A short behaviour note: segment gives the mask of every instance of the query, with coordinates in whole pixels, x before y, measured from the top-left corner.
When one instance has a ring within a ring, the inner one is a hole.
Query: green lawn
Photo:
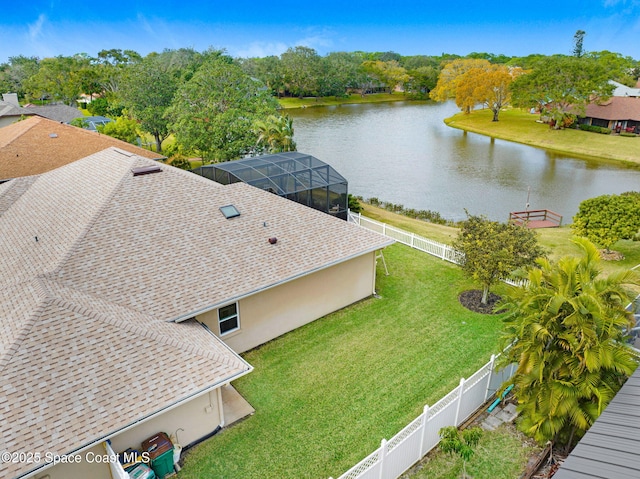
[[[478,315],[461,308],[456,294],[471,287],[458,267],[398,244],[387,248],[384,254],[391,275],[385,276],[379,264],[377,290],[381,298],[371,298],[309,324],[243,355],[256,370],[233,384],[256,410],[255,415],[201,444],[188,454],[180,478],[318,478],[338,477],[378,447],[382,438],[390,438],[418,415],[426,403],[433,404],[489,360],[491,354],[497,352],[501,325],[498,317]]]
[[[385,93],[367,94],[364,97],[358,94],[352,94],[345,97],[317,97],[293,98],[289,97],[285,98],[279,98],[278,101],[283,109],[302,108],[347,104],[364,103],[374,103],[394,101],[405,101],[409,99],[402,93],[397,92],[392,94]]]
[[[452,127],[474,132],[497,138],[543,148],[568,155],[596,159],[600,161],[615,160],[640,164],[640,137],[623,137],[616,135],[605,135],[573,129],[553,130],[547,124],[537,123],[539,115],[516,109],[511,109],[500,112],[498,123],[492,121],[492,112],[488,109],[472,111],[469,115],[458,113],[444,122]]]
[[[459,228],[430,223],[388,211],[384,209],[367,204],[363,204],[364,209],[362,214],[370,218],[445,244],[450,244],[457,236]],[[560,228],[548,228],[535,230],[540,242],[549,252],[549,258],[554,260],[566,255],[576,255],[580,253],[580,249],[570,241],[573,235],[570,227],[567,225]],[[604,272],[610,272],[622,268],[629,269],[640,265],[640,241],[622,240],[614,244],[612,249],[623,253],[625,257],[623,261],[603,261],[602,265]]]
[[[541,448],[531,441],[523,439],[523,435],[515,430],[513,426],[503,426],[494,431],[490,432],[485,431],[479,443],[474,449],[475,453],[466,466],[467,474],[478,479],[486,478],[497,479],[512,479],[520,477],[526,466],[529,458],[532,454],[540,452]],[[457,479],[461,477],[462,471],[462,460],[458,455],[444,454],[437,447],[426,459],[416,466],[406,475],[407,479]]]

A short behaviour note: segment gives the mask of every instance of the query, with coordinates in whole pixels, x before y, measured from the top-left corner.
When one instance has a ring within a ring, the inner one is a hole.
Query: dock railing
[[[563,216],[550,210],[545,209],[543,210],[532,210],[516,212],[511,212],[509,218],[509,222],[521,226],[535,224],[541,225],[538,227],[561,227]]]

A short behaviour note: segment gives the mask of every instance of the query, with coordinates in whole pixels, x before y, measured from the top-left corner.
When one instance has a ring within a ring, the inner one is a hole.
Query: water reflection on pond
[[[351,105],[291,110],[287,113],[294,119],[295,137],[299,151],[308,153],[330,164],[349,180],[350,192],[365,198],[375,197],[411,208],[437,211],[448,219],[459,220],[465,217],[464,209],[473,214],[483,214],[492,219],[505,221],[510,211],[524,210],[529,188],[531,209],[550,209],[564,216],[564,223],[569,223],[581,200],[596,196],[640,189],[640,169],[611,162],[598,162],[559,155],[540,149],[499,140],[447,127],[442,120],[458,111],[453,103],[437,104],[429,102],[398,102],[379,104]]]

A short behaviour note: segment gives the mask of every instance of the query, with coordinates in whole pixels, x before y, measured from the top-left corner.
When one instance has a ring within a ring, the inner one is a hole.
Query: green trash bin
[[[174,473],[173,462],[173,446],[167,434],[161,432],[142,442],[142,450],[149,453],[150,465],[158,479],[163,479],[169,474]]]

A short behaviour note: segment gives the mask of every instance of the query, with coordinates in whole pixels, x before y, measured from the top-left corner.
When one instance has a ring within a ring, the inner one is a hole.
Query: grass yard
[[[539,118],[539,114],[531,114],[523,110],[511,109],[500,112],[499,122],[492,122],[492,112],[487,109],[474,111],[467,115],[459,113],[445,120],[449,126],[474,132],[501,139],[525,144],[575,156],[597,159],[601,163],[607,160],[616,160],[640,164],[640,137],[623,137],[616,135],[605,135],[573,129],[553,130],[547,124],[535,123]]]
[[[459,229],[454,227],[432,223],[425,221],[416,219],[386,210],[386,209],[374,206],[367,203],[361,203],[363,208],[362,215],[377,221],[417,234],[426,238],[446,244],[450,244],[457,236]]]
[[[513,425],[504,425],[494,431],[485,431],[477,446],[474,448],[475,454],[466,465],[467,474],[475,478],[510,479],[519,478],[525,469],[530,456],[542,450],[533,441],[525,439],[523,435],[517,431]],[[402,477],[406,479],[459,479],[462,474],[462,460],[458,455],[444,454],[437,447],[420,463]]]
[[[370,298],[296,330],[243,355],[256,370],[233,384],[256,410],[255,415],[197,446],[187,455],[180,479],[203,478],[304,478],[325,479],[339,476],[378,447],[382,438],[390,438],[421,412],[425,403],[433,404],[489,360],[491,354],[499,350],[500,321],[498,317],[471,313],[458,303],[457,294],[471,286],[458,267],[396,243],[383,252],[391,275],[386,276],[379,263],[377,288],[380,298]]]
[[[367,94],[364,97],[359,94],[351,94],[346,97],[315,97],[295,98],[287,97],[278,99],[279,104],[283,109],[302,108],[325,106],[330,106],[346,104],[367,103],[374,103],[394,101],[406,101],[409,99],[402,93],[396,92],[392,94],[384,93]]]
[[[367,204],[363,204],[364,209],[362,214],[368,217],[442,243],[449,244],[457,237],[458,228],[430,223],[388,211],[384,209]],[[535,230],[538,236],[540,244],[548,249],[550,259],[554,260],[566,255],[579,254],[580,250],[570,241],[573,235],[571,229],[568,225],[560,228],[548,228]],[[611,272],[622,268],[629,269],[637,266],[640,270],[640,242],[628,240],[621,240],[613,245],[612,249],[621,252],[626,257],[622,261],[603,261],[601,264],[605,272]]]

